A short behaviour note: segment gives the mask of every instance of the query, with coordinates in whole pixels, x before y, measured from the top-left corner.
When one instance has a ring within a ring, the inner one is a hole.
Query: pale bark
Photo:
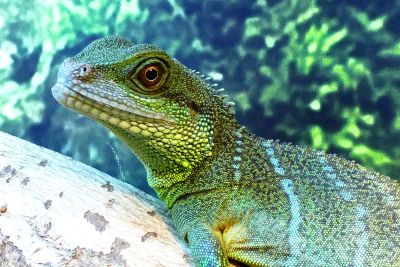
[[[0,266],[190,266],[191,262],[186,245],[178,236],[165,207],[160,201],[131,186],[90,167],[60,154],[0,132]]]

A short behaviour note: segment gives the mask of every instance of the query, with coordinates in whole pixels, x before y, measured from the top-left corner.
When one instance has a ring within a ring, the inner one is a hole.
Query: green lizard
[[[109,129],[133,151],[145,166],[148,174],[148,181],[168,207],[175,224],[182,236],[189,244],[193,256],[198,266],[228,266],[230,262],[238,265],[267,266],[400,266],[400,183],[363,167],[355,163],[305,147],[301,147],[257,137],[238,124],[229,107],[208,80],[187,68],[161,50],[151,45],[134,45],[123,37],[111,36],[93,42],[77,55],[64,61],[60,69],[57,83],[52,89],[54,97],[63,105],[96,120]]]

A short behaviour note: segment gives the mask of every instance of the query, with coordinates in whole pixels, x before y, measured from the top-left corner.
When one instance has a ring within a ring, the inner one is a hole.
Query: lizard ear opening
[[[154,92],[161,88],[165,81],[167,75],[167,71],[166,67],[164,63],[157,59],[153,59],[145,62],[141,64],[136,70],[132,78],[135,83],[141,88],[138,88],[146,92]]]
[[[191,102],[188,105],[189,111],[191,116],[194,117],[198,114],[199,110],[198,111],[198,106],[195,104],[197,103]]]

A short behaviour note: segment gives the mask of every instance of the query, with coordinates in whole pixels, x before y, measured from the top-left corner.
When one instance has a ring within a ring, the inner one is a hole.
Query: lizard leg
[[[188,240],[191,251],[194,258],[196,262],[198,267],[224,267],[229,266],[229,264],[226,251],[224,249],[221,233],[214,231],[209,227],[202,225],[197,225],[191,229],[188,233]]]

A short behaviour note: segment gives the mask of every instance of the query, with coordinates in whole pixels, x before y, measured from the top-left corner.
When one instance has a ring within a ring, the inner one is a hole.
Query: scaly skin
[[[255,266],[400,266],[400,183],[348,161],[310,149],[258,138],[239,125],[218,93],[201,77],[156,47],[149,45],[134,45],[122,37],[112,36],[95,41],[76,56],[65,60],[60,70],[57,84],[52,89],[54,97],[62,104],[97,121],[109,129],[132,149],[147,169],[149,183],[168,207],[175,223],[183,238],[187,240],[198,266],[228,266],[230,261]]]

